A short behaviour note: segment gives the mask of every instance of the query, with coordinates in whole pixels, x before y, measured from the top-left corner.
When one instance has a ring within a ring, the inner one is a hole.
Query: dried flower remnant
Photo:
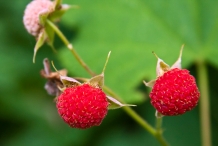
[[[41,76],[47,79],[47,81],[45,85],[45,88],[48,94],[54,96],[58,96],[62,93],[61,92],[59,88],[60,86],[62,89],[63,85],[63,84],[60,79],[60,75],[58,74],[61,74],[65,76],[67,75],[67,70],[65,69],[61,70],[57,72],[52,72],[50,68],[50,64],[48,59],[46,57],[43,61],[44,69],[40,71]]]

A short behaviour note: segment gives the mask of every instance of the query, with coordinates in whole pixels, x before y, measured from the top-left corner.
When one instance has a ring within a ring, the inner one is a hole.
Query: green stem
[[[160,118],[156,118],[156,135],[155,136],[158,141],[163,145],[161,146],[168,146],[168,145],[166,141],[163,137],[162,122],[163,117],[158,117]]]
[[[156,127],[157,131],[161,131],[162,123],[162,117],[160,118],[156,118]]]
[[[162,130],[161,132],[157,132],[155,136],[155,137],[159,142],[162,146],[169,146],[165,139],[163,137]]]
[[[162,146],[168,146],[167,142],[166,141],[163,137],[162,130],[162,118],[157,118],[156,123],[156,129],[151,126],[148,122],[141,117],[131,108],[127,106],[121,108],[131,117],[140,125],[152,135],[157,139]],[[119,96],[114,93],[111,89],[106,86],[104,86],[104,90],[113,97],[123,102],[124,103]]]
[[[200,102],[200,109],[201,127],[201,131],[202,146],[211,146],[211,137],[210,114],[209,96],[208,75],[208,74],[205,62],[203,61],[198,61],[197,64],[197,71],[198,75],[199,87],[201,95]]]
[[[46,19],[46,22],[56,33],[67,47],[75,57],[81,65],[89,74],[93,76],[95,75],[94,72],[91,71],[91,70],[81,58],[78,54],[73,47],[73,46],[67,39],[63,34],[54,23],[53,24],[50,20]]]

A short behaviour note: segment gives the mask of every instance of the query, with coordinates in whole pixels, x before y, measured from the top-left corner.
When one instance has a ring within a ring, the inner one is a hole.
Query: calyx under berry
[[[188,70],[184,69],[181,69],[181,60],[183,48],[185,46],[182,46],[180,52],[179,58],[177,60],[171,67],[162,60],[154,53],[154,54],[158,60],[157,63],[156,69],[157,79],[153,80],[149,82],[144,82],[145,85],[152,88],[152,90],[149,96],[150,96],[151,100],[151,104],[155,107],[156,111],[156,115],[157,117],[161,117],[164,115],[168,116],[172,116],[184,114],[184,113],[193,109],[197,104],[199,99],[200,93],[196,84],[195,79],[192,75],[190,75]]]
[[[102,89],[104,85],[104,72],[106,68],[107,63],[111,52],[109,52],[107,59],[102,72],[101,74],[97,75],[86,81],[82,83],[81,84],[78,80],[74,79],[74,78],[59,74],[60,75],[60,79],[63,84],[63,87],[59,87],[60,90],[63,91],[67,88],[72,87],[80,86],[86,84],[87,84],[95,88],[98,88],[102,90]],[[108,108],[109,109],[115,109],[120,108],[124,106],[134,106],[136,105],[124,104],[122,103],[116,99],[110,96],[106,95],[108,103],[109,103]],[[53,67],[55,68],[54,65]]]

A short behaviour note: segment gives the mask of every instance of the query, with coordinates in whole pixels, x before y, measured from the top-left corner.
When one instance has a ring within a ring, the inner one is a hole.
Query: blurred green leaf
[[[122,97],[127,102],[140,102],[145,98],[137,91],[137,87],[141,85],[143,79],[148,80],[155,78],[155,71],[156,59],[151,52],[154,51],[162,59],[167,63],[171,65],[175,62],[179,55],[180,47],[185,44],[182,60],[182,66],[187,67],[196,61],[201,59],[209,61],[218,66],[218,61],[216,57],[218,53],[216,46],[218,45],[218,22],[218,13],[217,9],[218,1],[191,1],[187,0],[181,1],[168,0],[168,1],[159,0],[155,1],[151,0],[140,0],[132,1],[122,0],[102,1],[98,0],[94,1],[76,0],[72,3],[79,5],[81,9],[66,13],[61,22],[71,29],[73,25],[80,28],[76,39],[71,40],[75,48],[86,62],[95,72],[100,73],[107,53],[111,50],[111,57],[105,75],[106,84]],[[66,48],[62,48],[60,55],[60,60],[70,71],[77,76],[88,76],[78,64],[74,58]],[[71,0],[66,0],[63,2],[71,4]]]

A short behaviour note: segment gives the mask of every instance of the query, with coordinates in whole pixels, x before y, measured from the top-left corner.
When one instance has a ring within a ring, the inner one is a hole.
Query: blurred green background
[[[94,72],[101,73],[108,51],[112,52],[105,74],[105,84],[111,88],[127,102],[139,105],[133,109],[154,126],[154,116],[155,110],[150,104],[148,96],[150,90],[142,84],[142,80],[148,81],[155,78],[155,71],[156,59],[151,52],[155,51],[158,56],[171,65],[178,57],[181,45],[185,44],[182,60],[182,66],[190,70],[191,74],[197,76],[196,63],[200,60],[206,61],[209,74],[209,85],[212,132],[212,141],[214,146],[218,145],[218,105],[218,89],[217,91],[218,73],[218,16],[218,0],[210,0],[206,1],[200,0],[185,0],[181,1],[177,0],[112,0],[108,1],[96,0],[92,1],[86,0],[63,0],[64,3],[73,4],[77,4],[81,8],[68,11],[61,20],[58,26],[72,43],[77,51]],[[80,130],[71,128],[63,122],[57,113],[52,97],[48,95],[44,89],[45,79],[41,78],[39,72],[43,67],[42,60],[46,57],[54,61],[58,69],[64,68],[68,69],[70,76],[90,77],[76,61],[70,52],[56,36],[55,45],[59,53],[55,54],[46,44],[41,48],[37,55],[35,64],[32,63],[33,51],[35,43],[35,39],[27,33],[22,22],[22,18],[25,7],[31,0],[15,1],[5,1],[1,0],[0,3],[0,64],[1,68],[0,75],[0,146],[93,146],[154,146],[159,145],[155,138],[145,131],[121,109],[109,111],[107,116],[99,127],[94,127],[87,130]],[[201,137],[199,105],[195,109],[181,116],[171,117],[164,117],[163,125],[165,138],[173,146],[201,146]]]

